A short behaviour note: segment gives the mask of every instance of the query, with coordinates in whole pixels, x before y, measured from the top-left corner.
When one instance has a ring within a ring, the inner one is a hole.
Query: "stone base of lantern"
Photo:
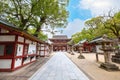
[[[67,52],[70,54],[70,51]]]
[[[79,54],[78,59],[84,59],[86,58],[82,55],[80,55]]]
[[[114,64],[108,63],[102,63],[100,66],[100,68],[102,68],[108,71],[118,71],[119,69],[119,67]]]
[[[72,51],[71,54],[71,55],[75,55]]]

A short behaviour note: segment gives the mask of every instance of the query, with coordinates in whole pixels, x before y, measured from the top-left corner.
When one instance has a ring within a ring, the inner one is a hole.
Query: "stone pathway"
[[[28,79],[31,80],[90,80],[76,65],[63,53],[65,52],[56,52],[54,56],[44,65],[30,78]]]

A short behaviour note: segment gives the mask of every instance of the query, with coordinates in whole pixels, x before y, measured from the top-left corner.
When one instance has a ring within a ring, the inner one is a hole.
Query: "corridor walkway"
[[[68,57],[63,53],[65,52],[57,52],[44,66],[43,64],[43,67],[38,70],[29,80],[89,80],[87,76],[80,70],[79,69]]]

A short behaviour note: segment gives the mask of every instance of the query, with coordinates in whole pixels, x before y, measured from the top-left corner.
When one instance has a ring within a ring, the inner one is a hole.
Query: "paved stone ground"
[[[95,54],[93,53],[87,53],[83,54],[85,57],[85,59],[79,59],[77,58],[79,54],[76,53],[75,55],[71,55],[67,53],[65,54],[82,70],[86,75],[90,77],[91,80],[93,79],[94,80],[120,80],[120,71],[109,72],[100,68],[99,67],[100,63],[103,62],[104,62],[104,60],[103,55],[99,55],[99,60],[101,61],[97,63],[95,58]],[[42,69],[41,65],[42,67],[44,63],[45,64],[48,61],[50,57],[45,57],[47,58],[39,58],[37,61],[37,62],[31,64],[15,71],[11,72],[0,72],[0,80],[28,80],[28,78],[30,78],[35,72],[37,73],[36,71],[41,67]],[[54,72],[53,71],[48,75],[50,76],[54,76]],[[70,69],[66,66],[65,66],[63,70],[66,68]],[[74,77],[76,75],[70,74],[70,75]],[[120,64],[115,64],[119,66],[120,69]],[[50,80],[52,80],[51,78],[53,77],[49,77]],[[53,61],[57,63],[57,61],[55,60]],[[60,65],[56,66],[60,68]],[[53,66],[49,66],[50,69]],[[72,69],[70,67],[71,70],[69,70],[70,73]],[[58,70],[60,72],[61,72],[62,75],[62,71]],[[62,65],[63,65],[62,61],[61,63],[60,61],[61,64]],[[67,74],[67,72],[63,72],[66,74]],[[73,79],[71,80],[75,80],[77,79]],[[58,80],[60,79],[55,79]],[[60,60],[60,56],[59,59]],[[70,76],[69,78],[71,78]],[[65,80],[67,80],[66,78]],[[86,80],[85,78],[84,80]],[[64,64],[65,65],[67,64]]]
[[[37,60],[37,61],[30,64],[22,68],[12,72],[0,72],[0,80],[28,80],[28,78],[30,78],[41,66],[47,62],[52,55],[48,57],[41,57],[38,59]]]
[[[85,59],[80,59],[76,58],[80,55],[77,53],[74,55],[73,55],[66,53],[66,54],[79,68],[94,80],[120,80],[120,71],[112,71],[110,72],[103,69],[99,68],[101,62],[104,62],[104,58],[103,55],[99,55],[99,58],[100,62],[96,62],[96,58],[94,53],[86,53],[82,54],[85,56]],[[120,69],[120,64],[113,63],[116,64],[118,66],[119,66]]]
[[[67,56],[66,57],[64,52],[57,52],[44,66],[41,66],[43,67],[39,69],[29,80],[91,80],[75,65]]]

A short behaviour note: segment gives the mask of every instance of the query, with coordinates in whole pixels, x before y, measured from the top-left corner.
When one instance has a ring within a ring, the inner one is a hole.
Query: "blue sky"
[[[66,36],[70,37],[77,32],[79,32],[85,27],[84,22],[93,17],[101,15],[105,15],[109,12],[108,11],[112,10],[113,14],[114,13],[119,10],[120,12],[120,0],[70,0],[69,5],[67,7],[68,12],[69,10],[68,24],[65,29],[62,30],[64,30],[62,34],[64,35],[68,35]],[[55,33],[60,35],[62,33]],[[49,32],[48,37],[50,34]]]
[[[84,22],[87,20],[92,18],[93,17],[101,15],[105,15],[109,12],[107,11],[113,10],[113,12],[115,12],[119,10],[120,10],[120,0],[70,0],[69,4],[67,8],[68,12],[69,10],[68,24],[66,28],[64,30],[63,34],[68,35],[66,36],[70,37],[77,32],[79,32],[85,27]]]
[[[67,9],[69,12],[68,22],[70,22],[77,18],[82,19],[80,20],[85,20],[92,17],[90,11],[91,10],[86,10],[81,8],[80,10],[79,5],[79,0],[70,0],[69,4],[67,8]]]

